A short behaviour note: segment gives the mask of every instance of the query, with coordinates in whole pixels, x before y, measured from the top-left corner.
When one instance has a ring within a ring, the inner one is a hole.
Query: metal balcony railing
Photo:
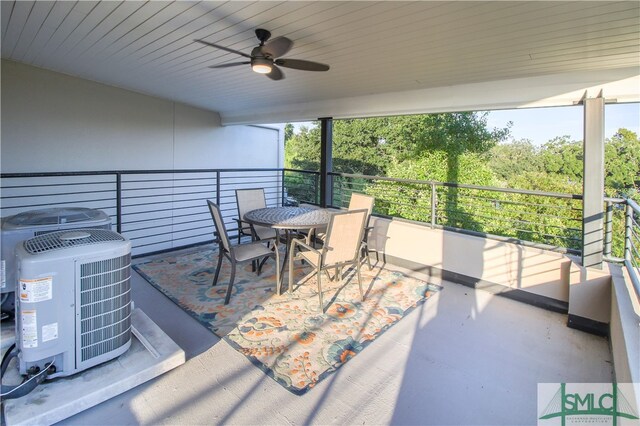
[[[260,187],[265,189],[268,206],[301,203],[320,204],[320,173],[306,170],[264,169],[221,169],[70,172],[2,174],[0,184],[2,192],[0,213],[2,217],[37,208],[80,206],[104,210],[112,219],[114,228],[132,240],[134,255],[138,255],[203,243],[213,240],[213,225],[206,206],[206,199],[213,199],[220,205],[230,234],[237,232],[233,218],[237,214],[234,189]],[[368,193],[376,198],[374,214],[429,224],[434,227],[580,255],[582,247],[582,195],[534,191],[340,173],[329,173],[332,207],[346,207],[352,192]],[[633,200],[605,198],[604,255],[609,260],[624,262],[640,295],[640,208]]]
[[[205,201],[210,199],[219,204],[229,232],[234,235],[237,231],[233,218],[237,216],[235,189],[260,187],[265,189],[267,205],[273,206],[282,204],[283,182],[281,169],[207,169],[203,170],[169,170],[36,173],[2,174],[0,182],[2,192],[0,213],[3,218],[23,211],[53,207],[88,207],[102,210],[111,217],[114,228],[132,241],[134,256],[213,241],[213,224]]]
[[[628,271],[634,286],[636,290],[636,294],[640,296],[640,206],[631,199],[626,200],[625,219],[625,240],[624,263]]]

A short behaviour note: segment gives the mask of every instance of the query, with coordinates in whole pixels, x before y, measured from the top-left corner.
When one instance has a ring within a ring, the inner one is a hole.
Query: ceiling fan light
[[[257,73],[263,74],[267,74],[271,72],[272,70],[272,64],[270,60],[263,58],[254,58],[251,62],[252,70]]]

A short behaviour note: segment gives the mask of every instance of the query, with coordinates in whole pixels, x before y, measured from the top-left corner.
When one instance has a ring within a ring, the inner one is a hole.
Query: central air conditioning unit
[[[84,228],[91,228],[111,230],[111,219],[103,212],[99,210],[86,208],[50,208],[23,212],[3,219],[1,229],[1,249],[0,294],[15,292],[17,282],[15,252],[16,247],[19,243],[32,237],[55,231]],[[3,307],[3,311],[13,312],[13,298],[8,298]]]
[[[131,242],[116,232],[96,229],[60,231],[37,236],[18,245],[16,252],[18,261],[19,287],[16,296],[16,345],[19,350],[19,372],[25,375],[33,366],[43,370],[52,361],[56,371],[47,377],[68,376],[116,357],[125,352],[131,344],[131,294],[130,290],[131,258]]]

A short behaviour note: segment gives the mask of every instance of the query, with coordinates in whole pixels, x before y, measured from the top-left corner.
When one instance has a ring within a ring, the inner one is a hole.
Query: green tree
[[[316,123],[312,123],[311,127],[302,126],[298,134],[293,135],[285,146],[285,167],[294,169],[316,171],[320,171],[320,130]]]
[[[620,196],[620,195],[632,197],[636,196],[640,190],[640,140],[637,134],[627,129],[621,128],[613,137],[606,142],[605,147],[605,184],[608,195],[615,196]]]
[[[294,134],[294,128],[292,123],[286,123],[284,129],[284,142],[285,146],[293,136]]]
[[[385,175],[387,167],[391,158],[387,149],[385,137],[386,127],[389,120],[385,118],[369,118],[361,119],[335,120],[333,128],[333,170],[337,172],[370,175]]]
[[[285,145],[285,167],[291,169],[314,171],[320,171],[320,130],[316,123],[312,123],[310,127],[302,126],[298,134],[294,134]],[[288,171],[285,174],[285,188],[289,196],[293,197],[295,200],[314,203],[318,203],[318,188],[319,184],[317,176],[310,174]]]
[[[487,154],[489,167],[504,184],[514,177],[525,173],[542,171],[542,167],[538,150],[529,139],[523,139],[521,140],[514,140],[509,143],[500,143],[493,147]]]
[[[386,215],[427,222],[431,222],[432,196],[432,186],[424,183],[414,183],[379,181],[367,188],[367,192],[376,198],[376,211]],[[435,185],[437,204],[437,222],[442,225],[455,226],[471,230],[484,231],[484,224],[477,220],[477,214],[487,207],[491,208],[491,202],[487,202],[486,194],[482,191]],[[429,151],[423,153],[420,157],[408,158],[402,161],[391,164],[388,171],[389,175],[400,179],[445,182],[449,173],[447,157],[448,153],[441,151]],[[485,186],[495,186],[496,182],[494,175],[481,155],[476,153],[462,153],[457,158],[460,169],[458,174],[459,182]],[[452,204],[448,195],[452,189],[456,190],[457,204]]]
[[[461,113],[434,114],[396,117],[396,122],[389,129],[389,140],[392,141],[391,146],[398,159],[410,161],[415,158],[419,158],[424,152],[437,151],[446,153],[445,159],[447,170],[445,182],[461,183],[460,174],[462,167],[460,161],[462,155],[469,153],[484,153],[488,151],[499,142],[505,139],[509,133],[509,127],[501,129],[488,129],[487,124],[487,113],[463,112]],[[469,225],[468,221],[459,220],[461,215],[452,213],[459,210],[458,203],[459,188],[454,187],[448,187],[445,195],[448,214],[448,226],[461,227]]]
[[[562,175],[576,182],[582,182],[583,166],[583,145],[581,141],[572,141],[569,136],[563,136],[557,137],[544,144],[540,153],[540,161],[547,173]]]

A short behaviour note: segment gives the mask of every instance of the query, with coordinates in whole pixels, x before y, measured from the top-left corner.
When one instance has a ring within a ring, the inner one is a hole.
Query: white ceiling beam
[[[619,102],[640,102],[640,76],[638,67],[616,69],[575,72],[534,77],[513,79],[399,92],[281,105],[273,105],[260,111],[238,111],[221,114],[222,125],[290,122],[315,120],[319,117],[348,118],[446,112],[473,111],[574,105],[586,95],[595,97],[601,91],[607,99],[615,99]]]

